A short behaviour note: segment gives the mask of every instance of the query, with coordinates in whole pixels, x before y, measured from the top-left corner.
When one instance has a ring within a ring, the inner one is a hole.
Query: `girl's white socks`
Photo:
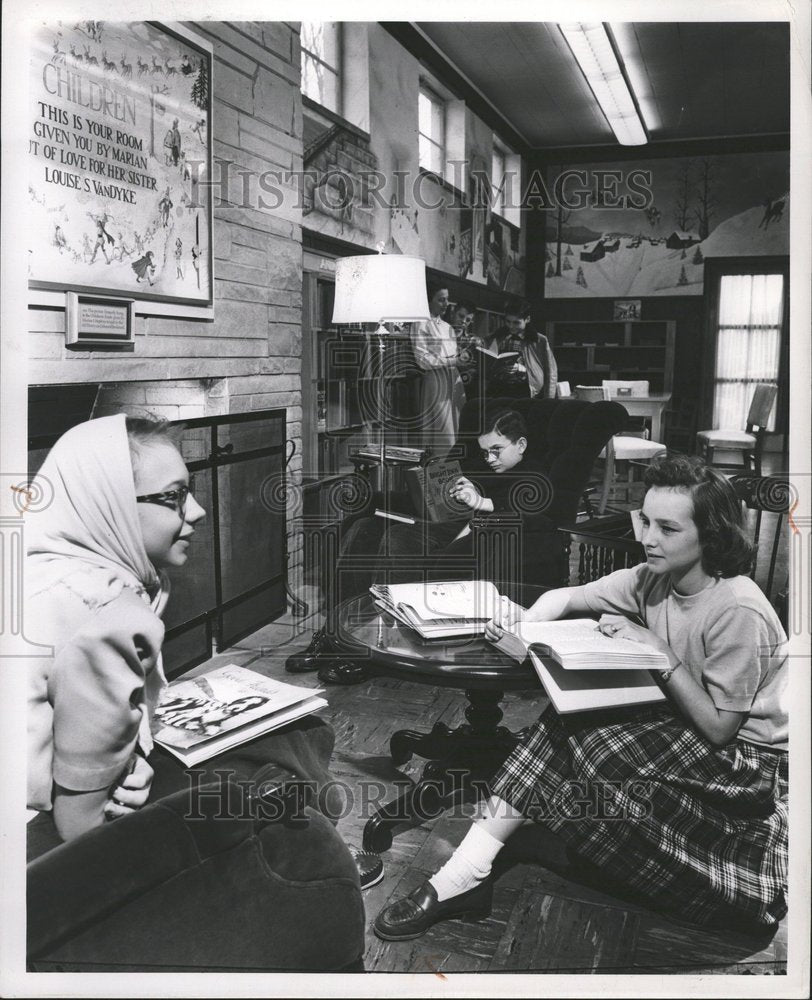
[[[488,833],[483,824],[474,823],[457,849],[448,861],[429,881],[437,893],[438,901],[442,901],[470,890],[487,878],[491,871],[492,863],[503,846],[503,842],[495,838]]]

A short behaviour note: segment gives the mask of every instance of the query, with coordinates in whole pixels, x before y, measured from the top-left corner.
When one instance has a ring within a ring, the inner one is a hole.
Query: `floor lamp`
[[[377,323],[379,362],[379,398],[381,431],[380,454],[381,476],[385,478],[385,391],[384,368],[385,338],[388,332],[383,323],[390,322],[400,323],[428,320],[430,316],[426,288],[425,260],[410,256],[377,254],[339,258],[336,263],[335,296],[332,323],[338,325],[358,323]]]

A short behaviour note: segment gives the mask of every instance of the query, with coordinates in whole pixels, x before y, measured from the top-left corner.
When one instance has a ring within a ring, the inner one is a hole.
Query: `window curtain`
[[[776,383],[778,378],[783,302],[783,275],[779,274],[722,275],[720,282],[714,397],[713,429],[744,429],[755,386],[759,382]],[[767,430],[775,430],[776,410],[774,405]]]

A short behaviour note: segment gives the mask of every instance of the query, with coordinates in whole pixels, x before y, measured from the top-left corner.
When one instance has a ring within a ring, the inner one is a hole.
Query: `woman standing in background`
[[[465,401],[465,392],[457,367],[457,341],[452,326],[441,318],[449,303],[448,289],[430,282],[427,286],[430,318],[412,328],[412,343],[417,366],[421,370],[418,403],[421,425],[421,445],[430,449],[436,457],[444,458],[456,441],[460,412]]]

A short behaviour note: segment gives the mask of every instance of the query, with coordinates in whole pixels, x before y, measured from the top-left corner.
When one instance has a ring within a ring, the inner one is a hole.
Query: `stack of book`
[[[664,701],[665,696],[649,671],[666,669],[670,662],[665,655],[651,646],[622,638],[614,638],[601,634],[594,619],[573,619],[560,621],[538,622],[521,621],[505,631],[494,646],[521,663],[528,656],[556,710],[563,714],[574,712]]]
[[[240,666],[229,664],[191,679],[174,681],[164,691],[154,719],[154,740],[189,767],[288,724],[327,706],[327,702],[319,696],[321,689],[306,688],[277,681]]]
[[[388,586],[376,585],[369,588],[377,607],[416,632],[424,639],[439,639],[482,635],[488,622],[495,616],[500,598],[496,587],[488,581],[451,581],[447,582],[421,582]]]

